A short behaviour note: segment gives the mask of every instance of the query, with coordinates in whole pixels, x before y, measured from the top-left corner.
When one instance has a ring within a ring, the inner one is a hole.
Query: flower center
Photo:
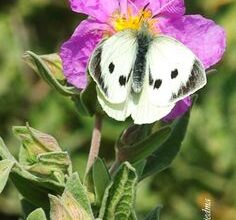
[[[113,15],[112,20],[112,24],[116,32],[126,30],[126,29],[139,30],[144,27],[145,27],[154,34],[155,34],[159,31],[158,30],[156,26],[157,19],[153,17],[152,11],[149,9],[144,9],[140,11],[135,15],[134,15],[132,10],[130,7],[127,12],[127,15],[122,15],[120,11],[116,11]]]

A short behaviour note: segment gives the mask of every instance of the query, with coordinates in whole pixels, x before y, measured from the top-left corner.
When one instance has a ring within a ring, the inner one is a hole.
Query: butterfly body
[[[201,62],[193,53],[193,52],[181,43],[170,37],[162,35],[153,36],[144,25],[140,30],[127,30],[121,31],[99,43],[95,49],[88,65],[88,71],[97,84],[98,101],[109,116],[122,121],[131,116],[136,124],[140,124],[151,123],[167,115],[173,108],[178,101],[190,95],[202,87],[206,84],[206,76],[204,68]]]
[[[136,34],[137,44],[137,48],[136,57],[133,69],[133,75],[132,88],[135,93],[140,93],[142,89],[143,85],[143,82],[146,71],[145,72],[146,66],[146,57],[150,44],[153,39],[153,38],[146,29],[147,28],[143,28],[142,30],[137,32]]]

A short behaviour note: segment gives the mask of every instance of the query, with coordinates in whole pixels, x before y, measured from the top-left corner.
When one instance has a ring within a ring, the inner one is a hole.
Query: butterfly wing
[[[133,119],[135,124],[149,124],[161,119],[167,115],[174,108],[175,104],[169,104],[165,106],[158,106],[153,104],[150,100],[149,95],[150,95],[149,88],[149,77],[146,73],[144,80],[143,87],[142,91],[139,96],[133,95],[132,99],[133,98],[132,102],[133,106],[131,109],[131,115]],[[159,97],[154,97],[157,98]]]
[[[123,103],[127,98],[130,92],[131,87],[132,69],[134,61],[136,56],[137,44],[135,36],[132,31],[123,31],[118,33],[107,39],[102,41],[95,50],[90,60],[88,68],[90,74],[97,84],[102,94],[109,102],[114,104]]]
[[[123,121],[128,117],[130,116],[132,109],[132,101],[130,98],[130,94],[127,98],[127,100],[122,103],[112,103],[107,100],[102,93],[98,87],[97,89],[97,94],[98,100],[102,108],[107,114],[110,117],[115,119],[119,121]]]
[[[159,36],[154,39],[149,48],[147,56],[147,62],[146,75],[148,75],[148,81],[149,85],[148,92],[148,97],[151,102],[156,106],[168,106],[192,94],[204,86],[207,82],[206,78],[206,74],[203,65],[190,49],[189,50],[186,46],[174,39],[166,36]]]

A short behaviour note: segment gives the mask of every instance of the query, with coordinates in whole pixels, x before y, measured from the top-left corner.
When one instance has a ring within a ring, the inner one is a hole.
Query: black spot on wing
[[[126,84],[126,77],[123,75],[122,74],[119,78],[119,82],[121,86],[125,86]]]
[[[111,64],[110,62],[108,69],[109,67],[109,72],[112,74],[114,72],[115,66],[112,61]]]
[[[150,67],[149,70],[149,85],[152,86],[154,82],[153,77],[152,78]]]
[[[176,69],[172,71],[171,74],[171,79],[175,79],[178,75],[178,70]]]
[[[133,70],[131,67],[131,69],[128,76],[127,80],[127,84],[129,82],[131,75],[131,74]]]
[[[161,87],[162,81],[163,80],[159,79],[155,81],[153,89],[159,89]]]
[[[105,85],[104,80],[102,76],[101,75],[98,79],[98,82],[103,92],[107,95],[108,95],[107,91],[108,89]]]
[[[192,91],[196,88],[198,84],[201,79],[200,79],[202,76],[201,71],[201,65],[198,60],[195,60],[192,68],[191,73],[186,83],[183,85],[181,87],[177,93],[172,95],[171,101],[172,100],[177,99],[177,98],[185,95],[191,91]],[[202,80],[204,80],[203,78]]]
[[[96,52],[98,54],[95,57],[93,62],[95,63],[91,64],[95,66],[94,71],[94,76],[96,79],[99,85],[103,92],[107,95],[107,90],[108,90],[106,86],[105,85],[104,80],[101,74],[101,68],[100,64],[101,62],[102,48],[98,48]]]
[[[94,73],[95,78],[99,81],[99,79],[101,75],[101,65],[100,67],[101,59],[102,49],[100,48],[98,48],[96,52],[97,54],[94,59],[93,62],[93,64],[91,65],[95,66]]]

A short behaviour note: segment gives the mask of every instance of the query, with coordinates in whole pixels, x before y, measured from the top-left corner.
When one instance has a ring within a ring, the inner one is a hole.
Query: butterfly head
[[[116,11],[113,15],[112,20],[112,24],[116,32],[123,31],[129,29],[137,31],[141,31],[144,30],[149,32],[153,34],[157,34],[159,32],[156,24],[158,21],[155,15],[155,17],[154,18],[152,11],[148,8],[149,4],[148,3],[145,7],[136,13],[134,13],[132,9],[128,7],[128,11],[126,15],[123,15],[120,11]]]

